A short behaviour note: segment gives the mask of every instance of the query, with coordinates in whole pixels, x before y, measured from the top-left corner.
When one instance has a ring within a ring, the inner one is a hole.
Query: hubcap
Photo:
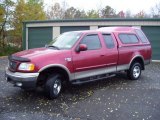
[[[56,95],[58,95],[61,89],[61,83],[59,79],[58,79],[56,80],[55,81],[53,87],[53,93]]]
[[[140,72],[140,67],[139,66],[135,66],[133,70],[133,75],[136,79],[137,78],[139,77],[141,70]]]

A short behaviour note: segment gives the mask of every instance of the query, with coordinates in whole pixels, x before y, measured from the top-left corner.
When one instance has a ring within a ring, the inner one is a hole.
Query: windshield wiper
[[[60,50],[60,48],[56,46],[52,45],[48,45],[45,47],[49,47],[56,48],[58,50]]]

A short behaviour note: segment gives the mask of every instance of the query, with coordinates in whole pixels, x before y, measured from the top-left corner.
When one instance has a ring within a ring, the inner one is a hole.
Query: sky
[[[66,0],[64,1],[66,1],[69,7],[74,6],[76,8],[87,10],[95,9],[96,11],[99,8],[103,8],[107,5],[108,5],[115,9],[117,13],[118,13],[118,12],[123,10],[124,12],[128,10],[133,14],[135,14],[143,10],[147,13],[149,14],[151,10],[151,8],[155,6],[156,4],[160,3],[160,0]],[[47,6],[50,6],[56,2],[62,3],[64,0],[49,0],[44,0],[44,4]]]

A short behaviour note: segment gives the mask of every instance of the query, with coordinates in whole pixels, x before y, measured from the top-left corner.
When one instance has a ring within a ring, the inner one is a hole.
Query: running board
[[[77,84],[81,84],[95,81],[107,78],[110,78],[116,76],[116,74],[102,74],[104,75],[100,75],[88,77],[87,78],[77,79],[70,82],[75,85]]]

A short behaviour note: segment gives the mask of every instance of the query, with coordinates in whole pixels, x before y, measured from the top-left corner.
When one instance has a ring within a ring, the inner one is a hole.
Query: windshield
[[[53,46],[58,48],[61,49],[68,49],[72,48],[72,47],[77,41],[80,37],[81,35],[81,33],[77,32],[68,32],[61,34],[61,35],[53,40],[49,45],[49,46]]]

